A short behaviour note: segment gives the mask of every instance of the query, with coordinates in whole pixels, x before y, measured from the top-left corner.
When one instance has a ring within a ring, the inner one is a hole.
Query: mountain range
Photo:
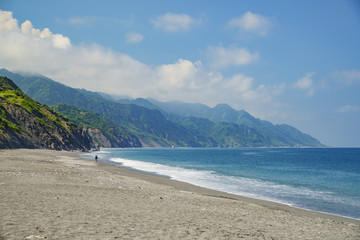
[[[244,110],[238,111],[225,104],[220,104],[212,108],[199,103],[186,103],[177,101],[167,102],[162,102],[152,99],[124,99],[103,93],[89,91],[82,89],[75,89],[62,84],[40,75],[35,76],[13,73],[4,69],[0,69],[0,76],[5,76],[12,79],[27,95],[39,102],[50,106],[55,110],[66,116],[73,122],[87,130],[87,134],[92,137],[93,144],[102,147],[167,147],[171,146],[188,147],[294,147],[304,146],[315,147],[323,146],[320,142],[309,135],[305,134],[286,124],[277,125],[255,118]]]

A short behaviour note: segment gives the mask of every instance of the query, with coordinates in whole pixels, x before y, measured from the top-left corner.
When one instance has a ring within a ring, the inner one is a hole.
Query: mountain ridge
[[[4,149],[9,148],[42,148],[58,150],[77,150],[86,151],[91,148],[91,144],[86,133],[80,128],[66,118],[49,108],[33,100],[22,92],[18,86],[13,81],[6,77],[0,77],[0,148]]]
[[[28,77],[22,77],[21,75],[12,73],[4,69],[0,69],[0,75],[9,75],[15,77],[15,81],[27,93],[36,100],[48,105],[65,104],[70,105],[90,111],[99,113],[102,116],[107,118],[115,123],[119,124],[138,137],[142,146],[182,146],[197,147],[202,146],[197,143],[197,139],[202,136],[193,136],[191,132],[179,124],[168,120],[157,110],[144,108],[134,104],[122,104],[102,98],[98,94],[98,97],[93,97],[94,93],[84,90],[74,89],[47,78],[37,77],[32,76]]]
[[[133,100],[128,99],[124,100],[114,99],[110,95],[88,91],[83,89],[74,89],[47,78],[39,77],[24,77],[10,72],[16,79],[16,83],[36,100],[49,105],[66,104],[90,111],[95,112],[121,126],[138,138],[143,146],[149,146],[214,147],[247,147],[256,146],[279,147],[288,146],[292,147],[305,146],[323,146],[319,141],[290,126],[274,125],[272,123],[255,118],[244,110],[238,111],[225,104],[220,104],[212,108],[202,104],[191,104],[174,101],[166,104],[153,99],[146,99],[140,98]],[[198,118],[209,120],[207,124],[211,127],[211,131],[203,131],[200,123],[206,122]],[[0,74],[9,74],[7,70],[1,69]]]
[[[289,146],[315,146],[324,146],[320,142],[309,135],[303,133],[297,129],[287,124],[273,124],[270,122],[256,118],[244,110],[235,110],[230,105],[222,103],[217,105],[212,108],[200,103],[188,103],[177,101],[162,102],[152,99],[146,99],[151,103],[155,105],[172,116],[175,115],[179,115],[185,117],[195,117],[204,118],[217,123],[234,123],[241,126],[242,125],[251,128],[257,132],[261,132],[265,131],[277,140],[272,142],[277,146],[286,146],[283,144],[279,144],[279,142],[286,141],[290,143]],[[298,138],[302,138],[302,144],[299,144]]]

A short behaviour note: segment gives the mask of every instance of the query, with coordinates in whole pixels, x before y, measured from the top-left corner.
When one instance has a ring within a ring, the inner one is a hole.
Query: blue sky
[[[360,147],[360,1],[332,0],[306,1],[114,1],[92,1],[0,0],[0,66],[13,71],[36,72],[73,87],[135,97],[150,97],[165,101],[178,100],[189,102],[200,102],[211,106],[226,102],[236,109],[243,109],[257,117],[276,123],[287,123],[317,138],[324,144],[342,147]]]

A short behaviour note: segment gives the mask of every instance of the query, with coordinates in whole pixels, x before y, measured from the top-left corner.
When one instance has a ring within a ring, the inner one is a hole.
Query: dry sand
[[[188,184],[121,168],[98,163],[94,161],[79,159],[77,153],[42,150],[0,150],[0,239],[169,239],[360,239],[360,221],[291,208],[284,205],[240,197],[196,187]]]

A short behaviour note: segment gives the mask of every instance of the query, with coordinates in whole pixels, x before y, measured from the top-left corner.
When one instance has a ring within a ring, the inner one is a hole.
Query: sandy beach
[[[148,239],[360,239],[360,221],[293,208],[285,205],[231,195],[156,176],[146,174],[79,158],[77,152],[69,152],[42,150],[0,150],[0,239]]]

